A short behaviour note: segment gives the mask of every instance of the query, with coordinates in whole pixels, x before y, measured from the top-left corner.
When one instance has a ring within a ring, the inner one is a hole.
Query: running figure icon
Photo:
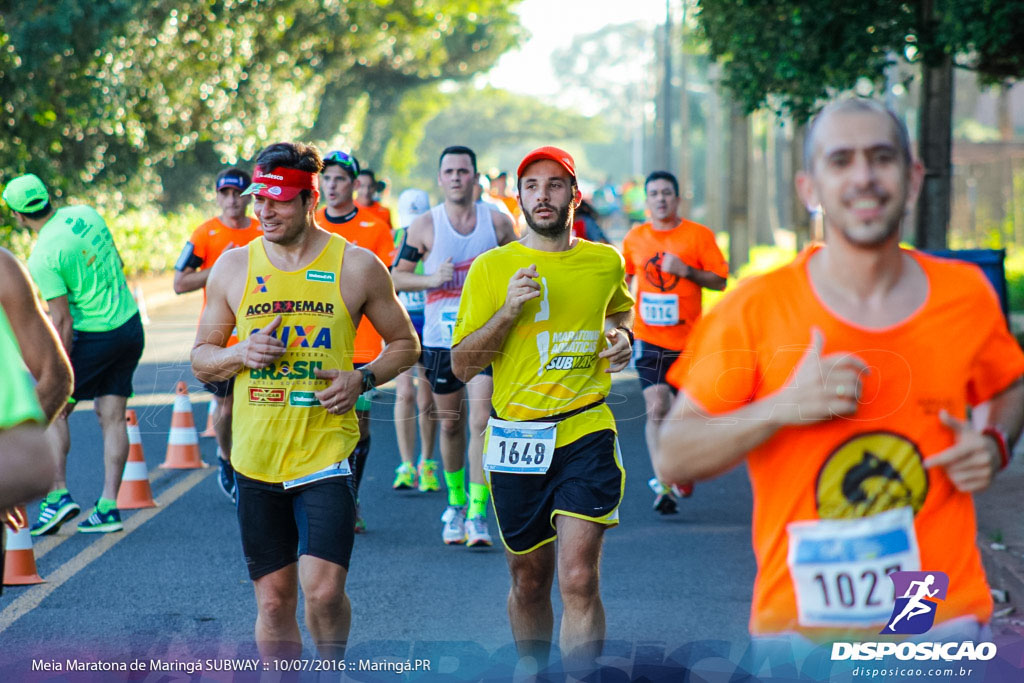
[[[905,617],[908,621],[916,617],[933,611],[935,603],[925,602],[925,598],[936,597],[941,589],[928,590],[934,583],[936,577],[932,574],[928,574],[922,581],[912,581],[902,598],[910,598],[903,610],[892,620],[887,629],[895,632],[895,624]]]

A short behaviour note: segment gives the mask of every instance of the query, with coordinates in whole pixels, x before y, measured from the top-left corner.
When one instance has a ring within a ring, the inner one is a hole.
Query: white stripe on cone
[[[191,403],[187,395],[176,395],[175,398],[173,408],[173,412],[191,412]]]
[[[9,527],[7,530],[7,538],[5,546],[6,551],[32,550],[32,538],[28,528],[20,528],[16,533],[11,533]]]
[[[148,480],[148,471],[145,462],[136,462],[128,461],[125,465],[122,477],[122,481],[133,481]]]
[[[168,445],[198,445],[198,437],[194,428],[171,427],[169,432]]]
[[[141,444],[141,435],[140,428],[136,425],[127,425],[127,431],[128,441],[130,445],[136,445]]]

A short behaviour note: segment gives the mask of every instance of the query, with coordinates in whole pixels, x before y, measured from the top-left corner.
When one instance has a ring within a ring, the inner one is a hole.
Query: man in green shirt
[[[3,199],[12,210],[19,225],[40,233],[28,263],[29,272],[49,306],[49,315],[70,358],[75,376],[73,401],[95,399],[94,406],[103,433],[105,474],[102,494],[90,516],[77,526],[80,532],[111,532],[123,529],[115,501],[128,451],[125,415],[127,397],[132,394],[132,379],[145,343],[139,314],[123,273],[123,265],[106,224],[94,209],[82,205],[53,209],[47,189],[40,179],[31,173],[12,180],[3,191]],[[77,514],[81,508],[71,497],[66,485],[66,460],[71,442],[66,418],[73,408],[73,402],[50,427],[49,435],[57,450],[57,469],[52,490],[41,503],[39,516],[30,533],[35,536],[55,532],[63,522]]]

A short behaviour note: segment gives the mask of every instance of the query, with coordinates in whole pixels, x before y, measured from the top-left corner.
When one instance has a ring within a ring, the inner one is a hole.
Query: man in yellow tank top
[[[599,559],[605,529],[616,525],[625,482],[612,413],[604,402],[611,386],[610,374],[626,368],[631,356],[632,297],[625,286],[623,258],[614,248],[573,237],[570,230],[580,198],[572,156],[555,147],[542,147],[525,156],[518,169],[520,199],[528,229],[523,238],[479,255],[468,271],[453,334],[452,370],[465,383],[489,364],[494,364],[494,395],[482,460],[512,578],[507,610],[520,656],[532,658],[542,669],[549,655],[554,622],[550,594],[556,566],[564,608],[559,643],[569,671],[593,666],[605,635],[604,611],[599,591]]]
[[[263,658],[299,657],[303,647],[295,612],[299,585],[304,589],[306,622],[321,657],[336,660],[344,655],[351,615],[345,587],[354,534],[354,498],[347,459],[359,438],[354,408],[358,395],[415,364],[420,345],[408,316],[398,300],[386,268],[371,253],[317,227],[313,216],[318,202],[318,175],[324,165],[316,148],[298,143],[278,143],[265,148],[258,157],[253,183],[244,193],[255,195],[254,209],[265,233],[244,248],[229,250],[216,262],[207,284],[207,301],[192,354],[193,371],[201,381],[223,381],[235,376],[232,462],[236,473],[237,511],[244,553],[257,601],[256,641]],[[358,370],[353,370],[353,342],[357,325],[365,314],[387,343],[378,357]],[[230,347],[224,346],[234,327],[241,342]]]

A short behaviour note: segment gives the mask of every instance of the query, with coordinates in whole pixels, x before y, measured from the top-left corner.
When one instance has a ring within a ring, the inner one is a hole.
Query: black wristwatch
[[[625,333],[629,340],[631,346],[635,345],[635,338],[632,330],[622,326],[620,326],[615,328]]]
[[[372,370],[368,366],[364,366],[358,369],[362,375],[362,386],[361,393],[365,393],[372,390],[376,387],[377,380]]]

